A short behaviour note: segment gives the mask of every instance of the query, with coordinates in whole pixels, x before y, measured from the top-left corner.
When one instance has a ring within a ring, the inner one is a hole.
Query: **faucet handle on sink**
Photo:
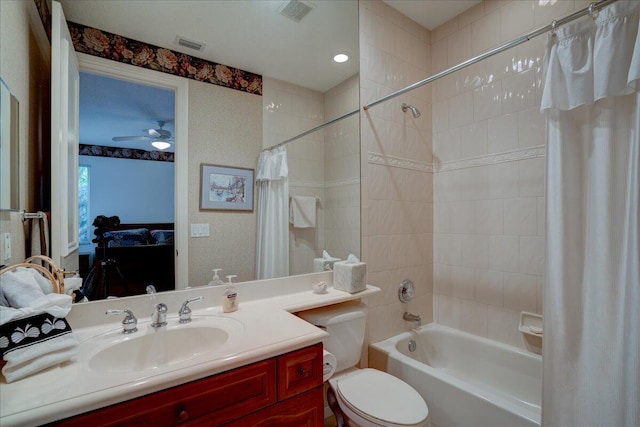
[[[204,299],[204,297],[200,296],[195,298],[186,300],[182,305],[179,311],[179,323],[189,323],[191,320],[191,315],[192,311],[188,306],[188,304],[195,301],[199,301]]]
[[[137,320],[132,311],[128,309],[111,309],[106,311],[105,315],[117,315],[126,314],[126,316],[122,322],[123,328],[123,334],[129,334],[133,333],[137,331]]]

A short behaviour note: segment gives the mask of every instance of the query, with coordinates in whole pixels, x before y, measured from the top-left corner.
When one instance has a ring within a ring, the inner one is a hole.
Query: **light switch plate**
[[[5,261],[10,259],[12,255],[11,254],[11,234],[9,233],[4,233],[2,238],[4,246],[4,259]]]
[[[191,224],[191,234],[190,232],[191,237],[206,237],[210,236],[210,231],[209,224],[207,223],[205,224]]]

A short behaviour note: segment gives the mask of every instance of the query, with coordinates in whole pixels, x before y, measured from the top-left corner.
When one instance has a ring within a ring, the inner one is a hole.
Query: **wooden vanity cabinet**
[[[317,344],[273,358],[118,404],[50,424],[57,426],[188,426],[226,426],[241,427],[258,426],[263,427],[274,426],[323,426],[323,418],[322,344]]]

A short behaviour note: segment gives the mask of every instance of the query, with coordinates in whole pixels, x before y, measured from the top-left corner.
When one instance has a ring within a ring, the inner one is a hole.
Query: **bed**
[[[109,296],[126,296],[144,294],[147,286],[153,284],[158,292],[175,289],[174,228],[174,223],[139,223],[137,224],[120,224],[115,226],[107,227],[104,234],[105,239],[96,246],[93,267],[86,281],[85,291],[90,300],[103,299]]]

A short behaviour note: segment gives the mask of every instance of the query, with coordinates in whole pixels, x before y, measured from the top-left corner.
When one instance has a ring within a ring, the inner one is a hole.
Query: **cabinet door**
[[[172,426],[198,420],[210,415],[212,420],[205,425],[219,425],[251,412],[264,408],[276,402],[275,383],[275,360],[271,359],[207,378],[85,414],[64,420],[53,425],[74,426],[151,426],[155,427]]]
[[[323,426],[324,420],[324,412],[323,395],[324,387],[321,385],[311,390],[250,415],[243,418],[224,425],[224,427],[319,427]]]
[[[323,384],[322,377],[322,343],[286,354],[282,356],[278,357],[278,402]]]

